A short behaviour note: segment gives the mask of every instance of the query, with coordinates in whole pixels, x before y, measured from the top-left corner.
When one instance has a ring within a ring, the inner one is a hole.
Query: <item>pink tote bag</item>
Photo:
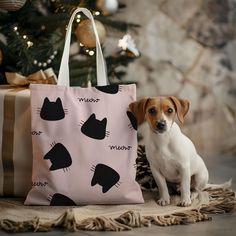
[[[137,154],[137,126],[135,118],[128,110],[129,104],[136,100],[136,88],[134,84],[128,85],[107,85],[105,65],[99,40],[92,15],[88,9],[78,8],[73,13],[69,22],[57,85],[31,85],[31,118],[33,153],[32,187],[25,201],[25,205],[74,205],[97,204],[118,204],[143,203],[143,197],[139,184],[135,181],[136,173],[135,165]],[[71,29],[74,18],[78,12],[83,12],[92,22],[96,38],[97,74],[97,86],[88,88],[74,87],[69,87],[69,70],[68,65]]]

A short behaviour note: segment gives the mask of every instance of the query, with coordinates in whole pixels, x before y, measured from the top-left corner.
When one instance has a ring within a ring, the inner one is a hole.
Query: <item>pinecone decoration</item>
[[[157,191],[157,186],[153,177],[152,174],[149,163],[146,157],[145,148],[145,146],[139,145],[138,148],[138,156],[136,160],[137,171],[136,174],[136,180],[140,185],[142,190],[151,191]]]
[[[158,191],[158,188],[156,183],[153,177],[148,160],[147,161],[145,150],[145,146],[139,145],[138,148],[138,153],[137,151],[138,156],[136,160],[137,171],[136,174],[136,180],[139,184],[140,185],[142,190],[147,191]],[[179,195],[180,193],[180,185],[175,183],[171,183],[167,181],[167,185],[168,189],[170,195]]]

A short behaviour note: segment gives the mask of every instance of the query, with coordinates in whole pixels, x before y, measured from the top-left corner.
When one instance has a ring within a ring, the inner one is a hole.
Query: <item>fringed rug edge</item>
[[[93,218],[88,218],[77,223],[73,209],[66,210],[61,216],[54,220],[43,224],[38,217],[30,221],[14,221],[7,219],[0,220],[0,229],[11,233],[22,232],[47,232],[56,228],[60,228],[68,231],[75,232],[80,230],[99,231],[117,231],[132,230],[133,228],[144,227],[148,227],[152,225],[165,226],[177,225],[194,223],[202,221],[208,221],[212,219],[208,214],[222,214],[231,212],[235,212],[236,200],[235,193],[230,189],[222,189],[224,188],[212,189],[206,189],[209,193],[210,201],[208,205],[203,205],[198,209],[194,209],[186,211],[180,212],[169,215],[161,216],[142,216],[140,213],[132,211],[128,211],[116,218],[99,217]]]

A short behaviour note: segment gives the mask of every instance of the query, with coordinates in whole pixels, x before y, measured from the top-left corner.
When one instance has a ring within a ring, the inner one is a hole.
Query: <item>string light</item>
[[[82,15],[78,14],[76,16],[76,21],[78,24],[81,20],[81,16]]]
[[[33,46],[33,42],[29,41],[27,41],[27,47],[29,48]]]
[[[101,14],[99,11],[95,11],[94,13],[93,11],[93,15],[98,16]]]
[[[92,51],[89,51],[89,55],[92,56],[95,54],[94,51],[90,50]]]
[[[90,50],[85,47],[84,46],[82,43],[79,43],[79,44],[82,48],[83,46],[85,51],[88,55],[92,56],[96,53],[92,50]]]
[[[40,67],[44,67],[44,68],[48,66],[48,65],[52,63],[52,62],[55,58],[55,57],[58,53],[59,52],[55,50],[52,55],[50,55],[48,59],[47,58],[45,62],[40,62],[36,60],[35,59],[33,63],[38,66]]]
[[[50,57],[48,58],[43,62],[39,61],[35,59],[33,60],[33,64],[39,66],[37,67],[41,67],[45,68],[49,65],[47,64],[51,64],[52,62],[55,58],[55,57],[58,53],[58,51],[56,50],[54,51],[53,51],[52,55],[48,56]],[[19,37],[22,37],[26,42],[27,48],[29,48],[33,46],[34,45],[32,41],[29,40],[27,35],[24,34],[25,35]],[[18,27],[14,25],[13,30],[16,34],[17,35],[19,35]]]

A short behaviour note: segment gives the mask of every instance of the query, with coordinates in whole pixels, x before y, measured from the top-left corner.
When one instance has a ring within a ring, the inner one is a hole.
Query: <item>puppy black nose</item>
[[[166,121],[165,120],[161,120],[157,122],[156,125],[157,129],[162,131],[163,130],[166,128]]]

